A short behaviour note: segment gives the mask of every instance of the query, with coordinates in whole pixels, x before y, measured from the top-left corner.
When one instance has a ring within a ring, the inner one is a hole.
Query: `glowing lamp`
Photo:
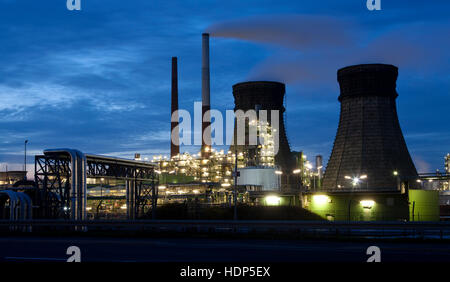
[[[372,200],[361,200],[360,203],[363,208],[370,209],[375,205],[375,202]]]
[[[270,196],[265,197],[266,204],[271,206],[275,206],[280,205],[281,201],[281,198],[277,196],[272,195]]]
[[[315,203],[320,205],[325,204],[329,202],[330,202],[330,198],[328,196],[324,195],[315,195],[314,194],[313,199]]]

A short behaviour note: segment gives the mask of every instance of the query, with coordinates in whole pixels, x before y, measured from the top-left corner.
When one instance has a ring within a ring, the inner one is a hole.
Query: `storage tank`
[[[238,169],[240,175],[237,179],[237,185],[258,185],[262,186],[262,191],[269,191],[280,190],[280,175],[276,174],[276,168],[249,167],[245,167],[247,168],[242,168]]]

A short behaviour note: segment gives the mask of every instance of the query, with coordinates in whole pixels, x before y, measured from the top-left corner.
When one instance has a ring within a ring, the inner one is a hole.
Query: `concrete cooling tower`
[[[401,182],[411,186],[416,184],[417,172],[409,153],[401,130],[397,114],[396,103],[397,94],[396,89],[396,82],[399,70],[395,66],[382,64],[365,64],[346,67],[339,70],[337,75],[340,86],[340,93],[339,100],[341,104],[340,120],[332,151],[324,176],[322,186],[324,190],[345,190],[357,188],[361,190],[378,191],[387,191],[398,190]]]
[[[233,85],[233,94],[235,101],[235,111],[240,110],[245,112],[249,110],[267,110],[267,121],[271,124],[270,110],[279,110],[279,129],[278,133],[279,139],[279,148],[278,152],[275,156],[275,164],[283,171],[282,180],[282,185],[285,189],[290,188],[294,188],[289,184],[297,183],[293,180],[290,180],[288,176],[295,167],[295,158],[292,156],[286,133],[284,122],[284,118],[285,106],[284,108],[285,85],[279,82],[259,81],[253,81],[249,82],[244,82]],[[247,152],[248,166],[259,165],[252,154],[253,150],[252,146],[246,145],[231,146],[230,150],[234,152],[236,148],[238,152]],[[235,124],[234,135],[236,137],[237,128]],[[248,134],[247,129],[245,134]]]

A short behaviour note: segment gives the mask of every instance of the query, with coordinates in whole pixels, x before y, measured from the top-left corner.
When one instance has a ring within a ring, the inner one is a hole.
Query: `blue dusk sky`
[[[334,0],[275,1],[261,0],[191,1],[153,0],[131,1],[81,0],[82,11],[67,11],[66,0],[0,0],[0,169],[22,169],[24,139],[30,139],[28,150],[32,156],[48,148],[75,148],[84,152],[130,158],[138,151],[145,157],[169,152],[171,57],[178,56],[180,108],[193,111],[193,102],[201,100],[201,32],[211,32],[211,106],[222,111],[233,109],[232,84],[249,80],[272,80],[286,83],[286,122],[288,138],[293,150],[302,150],[310,157],[321,153],[327,162],[331,151],[339,119],[338,85],[335,72],[341,67],[363,63],[389,63],[399,67],[397,104],[400,122],[409,150],[419,172],[443,170],[443,156],[450,151],[450,54],[450,0],[425,1],[421,0],[399,1],[381,0],[382,11],[368,11],[365,0],[338,1]],[[183,147],[182,151],[195,151],[197,147]]]

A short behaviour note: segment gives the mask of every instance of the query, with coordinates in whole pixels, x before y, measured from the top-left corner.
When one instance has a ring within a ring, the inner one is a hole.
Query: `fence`
[[[220,220],[159,220],[111,221],[74,221],[52,220],[14,221],[0,220],[0,231],[5,233],[23,231],[38,233],[42,232],[57,231],[87,232],[92,233],[103,231],[107,231],[112,234],[116,231],[152,233],[163,233],[167,232],[184,233],[214,233],[237,234],[260,234],[287,235],[291,237],[338,238],[392,238],[431,239],[450,240],[450,222],[340,222],[318,221],[242,221]]]

